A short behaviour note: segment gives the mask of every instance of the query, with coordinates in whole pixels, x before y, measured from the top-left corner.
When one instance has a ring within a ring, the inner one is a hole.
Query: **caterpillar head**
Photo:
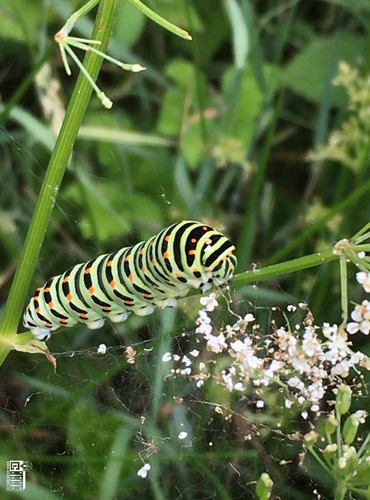
[[[203,255],[203,266],[206,272],[211,274],[211,279],[208,280],[208,283],[212,283],[217,286],[227,285],[232,279],[237,263],[236,255],[234,255],[235,247],[225,236],[220,233],[217,233],[211,236],[204,248]]]

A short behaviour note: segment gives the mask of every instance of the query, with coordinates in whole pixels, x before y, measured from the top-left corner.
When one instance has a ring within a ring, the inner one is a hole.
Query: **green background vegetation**
[[[97,83],[115,103],[109,112],[93,95],[56,202],[31,289],[74,264],[150,236],[171,223],[185,218],[205,221],[226,232],[237,246],[240,272],[257,266],[280,262],[331,247],[336,240],[351,236],[370,220],[369,183],[370,119],[355,116],[347,161],[308,157],[327,143],[331,131],[340,128],[350,115],[347,92],[332,84],[340,61],[347,61],[366,78],[370,68],[370,4],[367,0],[289,1],[148,0],[149,7],[192,34],[193,42],[183,41],[147,19],[129,3],[122,0],[108,52],[124,62],[138,62],[148,69],[133,75],[105,62]],[[59,362],[55,374],[45,358],[12,352],[0,370],[1,497],[14,498],[4,490],[7,459],[31,460],[34,470],[28,473],[27,498],[204,498],[254,498],[254,483],[266,469],[275,482],[274,493],[284,498],[312,498],[315,487],[326,498],[331,498],[329,479],[318,469],[297,467],[302,443],[292,435],[309,431],[309,424],[292,411],[282,410],[271,392],[266,409],[256,412],[253,391],[243,399],[227,394],[215,385],[201,391],[182,379],[164,378],[167,370],[161,361],[162,353],[172,349],[181,353],[194,348],[192,336],[181,337],[182,330],[191,333],[198,309],[195,297],[183,300],[177,311],[157,312],[149,318],[131,317],[122,325],[107,324],[97,333],[78,327],[53,337],[48,345]],[[80,1],[0,0],[0,106],[1,186],[0,190],[1,306],[5,303],[63,113],[75,84],[77,71],[66,77],[53,37]],[[324,321],[340,322],[339,265],[335,263],[238,290],[234,306],[240,314],[258,311],[267,328],[272,306],[282,307],[291,302],[307,301],[319,325]],[[90,38],[95,12],[78,22],[73,34]],[[152,469],[146,481],[135,475],[142,464],[139,454],[151,454]],[[129,364],[123,352],[126,345],[134,345],[137,352],[136,364]],[[230,419],[214,412],[214,402],[228,406],[234,411]],[[188,440],[179,444],[177,437],[184,425],[191,431]],[[96,355],[96,348],[102,341],[110,347],[106,356]],[[350,287],[350,297],[361,301],[361,293]],[[273,430],[278,419],[282,419],[281,435]],[[47,69],[35,79],[35,73],[46,61]],[[366,341],[356,346],[370,354]],[[370,411],[369,404],[364,398],[360,408]]]

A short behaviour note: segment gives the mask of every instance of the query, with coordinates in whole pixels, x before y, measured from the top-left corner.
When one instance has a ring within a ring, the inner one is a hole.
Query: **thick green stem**
[[[7,341],[16,331],[28,291],[48,226],[60,186],[74,145],[92,93],[92,88],[83,74],[80,74],[73,92],[60,133],[56,142],[54,150],[50,160],[30,226],[9,295],[0,325],[0,366],[6,357],[10,349]],[[92,37],[101,42],[100,48],[104,51],[108,45],[115,17],[115,12],[118,0],[101,0]],[[103,59],[92,53],[88,53],[85,58],[84,65],[94,80],[97,78]]]

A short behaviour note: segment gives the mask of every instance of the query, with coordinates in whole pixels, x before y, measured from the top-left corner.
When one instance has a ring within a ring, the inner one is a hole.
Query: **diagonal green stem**
[[[233,278],[233,286],[240,286],[248,283],[262,280],[290,273],[317,266],[339,258],[334,254],[332,248],[324,251],[298,258],[289,261],[252,270],[240,273]]]
[[[128,0],[145,15],[149,18],[169,31],[182,38],[186,40],[191,40],[192,38],[190,34],[186,31],[182,29],[171,23],[149,8],[139,0]]]
[[[28,291],[51,216],[60,186],[81,124],[91,97],[92,88],[84,75],[80,73],[69,104],[63,124],[50,160],[30,226],[5,308],[5,311],[0,323],[0,366],[6,357],[10,349],[6,342],[16,331]],[[95,39],[101,41],[101,49],[105,50],[111,35],[118,0],[101,0],[98,11],[92,36]],[[85,58],[84,65],[94,80],[97,78],[103,59],[92,53],[88,53]]]

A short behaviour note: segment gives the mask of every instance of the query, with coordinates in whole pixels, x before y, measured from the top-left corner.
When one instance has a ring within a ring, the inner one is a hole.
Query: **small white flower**
[[[365,292],[370,293],[370,273],[361,272],[357,272],[359,273],[356,273],[356,279],[358,282],[358,283],[362,285],[365,291]]]
[[[353,365],[360,364],[366,357],[362,352],[358,351],[354,353],[353,353],[349,360],[352,364]]]
[[[302,349],[308,357],[312,357],[313,356],[317,353],[321,352],[321,347],[320,343],[315,334],[314,330],[310,327],[306,327],[305,332],[303,337],[304,339],[302,343]]]
[[[105,354],[107,350],[107,346],[105,344],[101,344],[98,346],[97,353],[100,354]]]
[[[241,382],[238,382],[234,384],[234,390],[239,391],[244,391],[245,387],[244,386]]]
[[[227,339],[228,338],[230,338],[234,336],[235,334],[235,332],[232,326],[230,325],[226,325],[225,331]]]
[[[185,365],[186,367],[191,366],[192,362],[185,354],[182,359],[182,362],[186,364]]]
[[[351,318],[355,321],[359,322],[364,319],[370,320],[370,305],[369,301],[365,300],[363,301],[362,301],[361,305],[356,305],[354,310],[351,314]]]
[[[361,424],[365,423],[365,419],[366,419],[368,415],[366,411],[364,410],[357,410],[355,413],[358,419]]]
[[[337,363],[331,368],[330,373],[335,376],[340,376],[344,378],[348,376],[349,372],[350,366],[347,360],[343,360],[343,361]]]
[[[206,336],[207,342],[207,350],[217,353],[224,351],[222,350],[227,348],[227,344],[226,344],[224,334],[220,334],[217,336],[210,335]]]
[[[197,325],[199,325],[196,329],[196,333],[206,334],[204,335],[210,334],[212,330],[211,319],[204,310],[199,310],[199,315],[196,321]]]
[[[239,319],[236,324],[233,325],[233,329],[236,330],[244,330],[248,325],[250,323],[255,321],[253,314],[249,313],[244,316],[245,317]]]
[[[201,297],[200,299],[200,303],[205,307],[203,308],[207,311],[214,311],[214,310],[218,305],[218,303],[216,299],[216,295],[215,293],[211,293],[208,297]]]
[[[358,332],[359,330],[359,323],[355,322],[348,322],[346,326],[346,331],[350,334],[354,334]]]
[[[259,408],[263,408],[265,404],[266,403],[262,400],[257,400],[256,403],[256,407]]]
[[[360,322],[349,322],[346,327],[347,332],[350,334],[354,334],[360,331],[367,336],[370,332],[370,321],[366,319]]]
[[[137,474],[139,477],[146,478],[149,470],[151,469],[151,467],[149,463],[145,463],[137,472]]]
[[[296,306],[290,304],[288,305],[287,306],[287,311],[290,312],[295,312],[297,308]]]
[[[307,391],[309,395],[309,399],[314,402],[321,400],[324,396],[325,395],[325,391],[322,385],[322,381],[320,380],[316,382],[315,382],[307,387]]]
[[[333,335],[337,334],[338,328],[338,327],[336,324],[330,325],[330,323],[324,322],[323,324],[322,331],[324,336],[328,338],[329,338]]]
[[[179,433],[178,438],[178,439],[182,440],[186,438],[188,435],[188,433],[184,431],[183,431]]]
[[[163,354],[162,359],[163,362],[167,362],[171,360],[172,358],[172,354],[169,352],[167,352]]]
[[[189,354],[194,357],[198,357],[200,353],[200,351],[196,349],[193,349]]]
[[[288,385],[293,388],[297,388],[301,389],[303,385],[303,383],[298,377],[294,376],[287,381],[287,383]]]

